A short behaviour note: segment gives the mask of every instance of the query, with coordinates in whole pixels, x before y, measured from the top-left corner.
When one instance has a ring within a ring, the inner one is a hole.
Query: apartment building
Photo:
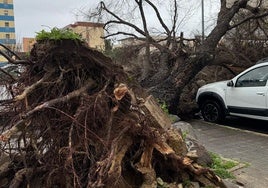
[[[0,43],[10,47],[14,47],[16,45],[15,30],[14,15],[13,4],[13,0],[0,0]]]
[[[22,51],[25,52],[30,52],[30,51],[33,47],[34,43],[36,42],[35,38],[23,37],[22,40]]]
[[[105,47],[105,43],[103,38],[101,37],[104,37],[104,31],[103,26],[105,25],[101,23],[87,22],[75,22],[74,24],[70,24],[64,27],[64,29],[70,29],[74,32],[81,35],[84,40],[88,43],[89,47],[94,48],[99,50],[103,50]]]
[[[1,43],[12,49],[14,49],[16,44],[15,33],[14,15],[13,6],[13,0],[0,0],[0,43]],[[7,60],[4,56],[0,55],[0,67],[4,66],[7,62]],[[1,50],[3,48],[1,47],[0,47]]]
[[[74,24],[70,24],[66,26],[63,28],[61,29],[69,29],[76,33],[81,35],[82,39],[86,41],[87,42],[89,47],[94,48],[99,50],[103,50],[105,47],[105,43],[103,38],[104,34],[103,24],[99,23],[87,22],[75,22]],[[22,51],[25,52],[29,52],[32,48],[35,42],[36,42],[35,38],[28,38],[24,37],[22,47],[23,47]]]

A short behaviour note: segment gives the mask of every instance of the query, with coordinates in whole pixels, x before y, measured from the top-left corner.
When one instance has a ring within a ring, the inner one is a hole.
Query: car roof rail
[[[268,57],[264,57],[266,58],[263,58],[256,62],[256,64],[258,64],[268,62]]]

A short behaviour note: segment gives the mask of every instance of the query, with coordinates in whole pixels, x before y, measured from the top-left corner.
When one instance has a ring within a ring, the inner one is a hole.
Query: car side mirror
[[[229,87],[233,87],[234,85],[233,81],[231,80],[227,82],[227,86]]]

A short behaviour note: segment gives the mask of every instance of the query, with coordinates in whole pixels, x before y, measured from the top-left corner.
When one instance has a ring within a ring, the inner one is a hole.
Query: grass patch
[[[158,101],[159,105],[160,103],[160,107],[166,114],[170,114],[169,113],[168,107],[165,101],[163,102]]]
[[[212,165],[210,167],[215,173],[215,174],[224,179],[229,178],[235,179],[233,178],[235,178],[233,174],[232,173],[227,170],[229,170],[233,168],[239,164],[239,162],[231,160],[228,160],[221,157],[217,154],[213,153],[210,153],[210,155],[212,159]]]

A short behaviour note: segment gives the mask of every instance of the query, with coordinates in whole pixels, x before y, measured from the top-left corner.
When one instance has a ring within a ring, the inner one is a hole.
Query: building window
[[[4,4],[7,4],[8,2],[8,0],[4,0]]]
[[[10,39],[10,34],[6,34],[6,39]]]
[[[5,27],[9,27],[9,22],[5,22]]]
[[[4,15],[7,16],[8,14],[8,10],[4,10]]]

